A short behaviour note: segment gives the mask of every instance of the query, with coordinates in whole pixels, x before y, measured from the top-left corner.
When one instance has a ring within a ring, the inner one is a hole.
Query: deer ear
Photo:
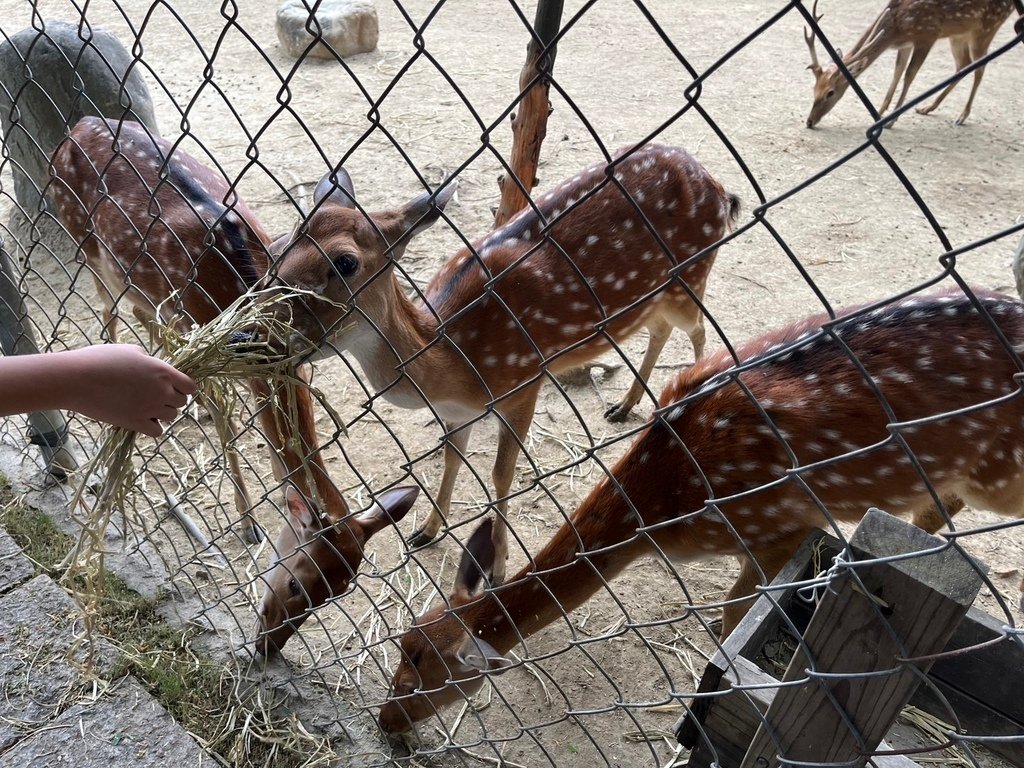
[[[351,178],[344,168],[339,167],[324,175],[317,185],[314,192],[314,205],[318,205],[325,200],[342,207],[354,208],[354,192]]]
[[[367,540],[381,530],[401,520],[411,508],[420,491],[418,486],[406,486],[387,490],[379,495],[369,509],[357,516],[355,520],[363,530],[364,535]]]
[[[492,573],[496,554],[492,536],[493,520],[488,517],[474,532],[466,543],[459,567],[454,588],[456,594],[464,598],[468,598],[473,595],[484,580],[489,579]]]
[[[409,239],[436,223],[445,207],[455,194],[457,186],[453,180],[443,182],[439,190],[433,194],[426,192],[418,196],[408,203],[402,210],[404,221],[405,234],[403,239]]]
[[[288,485],[285,492],[285,497],[289,512],[294,524],[298,525],[300,529],[308,531],[318,531],[322,529],[323,523],[320,516],[302,494],[293,485]]]
[[[281,255],[292,238],[293,230],[289,230],[275,237],[267,247],[267,250],[272,260],[276,260]]]
[[[481,672],[491,672],[499,674],[505,671],[513,665],[513,661],[503,656],[492,646],[483,639],[467,636],[462,646],[456,655],[456,659],[465,667]]]

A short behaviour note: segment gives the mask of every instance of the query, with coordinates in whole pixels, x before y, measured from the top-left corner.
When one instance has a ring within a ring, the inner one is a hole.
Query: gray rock
[[[72,706],[44,729],[22,740],[0,757],[0,768],[22,768],[26,766],[67,766],[77,768],[107,768],[114,766],[129,768],[164,768],[169,765],[190,768],[216,764],[196,742],[136,680],[130,677],[124,679],[96,701],[82,700]]]
[[[6,592],[15,586],[29,579],[33,574],[33,567],[31,561],[23,555],[19,547],[6,531],[0,530],[0,592]]]
[[[1018,293],[1024,300],[1024,237],[1022,237],[1016,248],[1012,263],[1012,268]]]
[[[10,156],[16,197],[30,219],[40,210],[40,205],[49,210],[48,200],[39,194],[49,182],[49,162],[53,152],[73,125],[86,115],[104,116],[115,119],[126,118],[141,122],[156,132],[156,122],[148,89],[138,68],[120,41],[111,32],[93,26],[90,40],[82,40],[77,26],[62,21],[45,21],[43,31],[29,28],[16,33],[0,45],[0,126]]]
[[[320,26],[321,39],[307,54],[306,50],[316,38],[316,28],[310,23],[312,0],[286,0],[278,10],[276,27],[279,40],[286,51],[294,57],[311,56],[330,59],[337,55],[344,57],[371,51],[376,48],[379,36],[378,19],[374,4],[369,0],[323,0],[316,13],[316,21]],[[307,25],[314,29],[312,33],[307,29]]]

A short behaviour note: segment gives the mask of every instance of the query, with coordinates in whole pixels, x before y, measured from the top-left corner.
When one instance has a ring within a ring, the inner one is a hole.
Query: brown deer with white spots
[[[445,425],[444,470],[433,513],[409,543],[420,546],[434,539],[448,518],[456,474],[466,455],[472,424],[493,410],[501,422],[493,475],[498,521],[494,529],[497,558],[492,578],[502,580],[507,549],[506,507],[520,446],[533,419],[536,400],[546,375],[577,368],[646,326],[651,337],[636,379],[623,401],[609,411],[609,418],[623,419],[637,401],[673,326],[687,330],[699,358],[705,341],[700,301],[715,254],[713,246],[728,233],[739,204],[694,158],[681,149],[650,144],[618,155],[609,165],[595,165],[550,191],[499,229],[453,256],[429,282],[420,305],[407,298],[393,272],[411,237],[435,222],[454,191],[452,184],[433,195],[425,193],[398,209],[368,214],[357,208],[350,178],[343,170],[325,176],[316,189],[314,211],[286,244],[273,271],[279,283],[325,297],[326,301],[292,298],[288,310],[296,335],[292,343],[304,349],[310,339],[324,339],[325,348],[347,350],[358,360],[373,392],[404,408],[430,407]],[[703,250],[704,256],[672,275],[672,269]]]
[[[402,656],[379,720],[386,731],[400,732],[478,689],[486,672],[499,672],[513,663],[504,655],[518,643],[580,606],[638,557],[660,553],[685,562],[729,554],[741,560],[740,574],[724,602],[723,635],[731,631],[749,607],[754,587],[771,580],[810,532],[830,521],[856,522],[871,506],[909,514],[937,530],[949,518],[935,511],[935,502],[947,499],[968,504],[1009,516],[1024,517],[1024,402],[1019,381],[1024,340],[1024,304],[996,294],[977,294],[987,317],[962,293],[945,292],[846,312],[837,323],[824,316],[814,316],[741,346],[736,353],[739,365],[724,351],[700,360],[663,391],[659,414],[538,555],[504,586],[477,592],[495,558],[486,530],[472,535],[449,602],[422,615],[401,639]],[[1002,345],[991,324],[999,327],[1014,349]]]
[[[1014,0],[891,0],[850,51],[844,55],[837,50],[851,75],[856,79],[881,55],[889,49],[897,49],[893,79],[878,113],[883,114],[887,111],[902,76],[903,84],[895,109],[899,109],[904,102],[909,88],[934,44],[940,39],[949,37],[957,72],[985,56],[996,33],[1011,11]],[[805,29],[805,38],[812,59],[809,67],[815,78],[814,99],[806,126],[812,128],[836,105],[848,88],[850,82],[834,63],[825,68],[818,63],[814,34]],[[984,65],[974,71],[971,93],[956,125],[963,124],[968,117],[985,69]],[[929,114],[938,107],[959,81],[955,81],[944,89],[931,104],[918,108],[919,114]],[[820,21],[815,0],[812,13]]]
[[[143,322],[159,319],[183,329],[207,323],[264,277],[269,266],[269,238],[262,225],[224,178],[140,124],[83,117],[53,157],[55,207],[71,236],[79,242],[83,259],[92,272],[103,307],[104,326],[111,340],[117,340],[115,305],[122,296],[129,301],[136,316]],[[322,602],[331,595],[326,580],[341,593],[360,565],[365,540],[407,512],[417,489],[400,489],[385,495],[363,515],[350,516],[344,500],[328,476],[319,452],[311,395],[303,387],[272,392],[269,382],[256,378],[249,383],[258,401],[261,423],[269,443],[276,478],[287,478],[302,491],[288,490],[289,515],[276,544],[277,560],[265,580],[278,585],[261,607],[261,622],[277,631],[261,637],[260,649],[278,648],[301,622],[308,599],[288,585],[299,577]],[[229,466],[246,537],[254,543],[262,534],[250,513],[253,506],[233,450],[228,452]],[[322,514],[305,500],[315,494],[324,508]],[[212,414],[230,424],[233,439],[238,433],[232,419],[222,414]],[[293,428],[283,413],[295,413],[299,423]],[[324,585],[317,585],[313,573],[323,573]],[[276,411],[267,405],[273,397],[280,403]]]

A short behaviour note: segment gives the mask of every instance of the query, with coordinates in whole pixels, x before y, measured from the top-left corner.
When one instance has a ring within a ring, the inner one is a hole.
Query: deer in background
[[[909,513],[939,529],[959,507],[938,514],[933,503],[946,498],[1017,518],[1024,513],[1024,403],[1017,380],[1019,365],[966,295],[948,292],[848,311],[839,323],[819,314],[745,344],[737,350],[738,367],[725,350],[682,372],[663,393],[658,416],[536,556],[504,586],[477,592],[496,558],[486,528],[470,537],[449,603],[424,613],[401,638],[401,659],[379,719],[386,732],[403,732],[452,701],[465,699],[482,684],[484,674],[512,666],[505,654],[519,643],[581,605],[640,556],[663,554],[683,562],[730,554],[741,560],[740,574],[725,599],[722,632],[726,636],[746,613],[756,585],[770,582],[811,531],[834,520],[855,522],[872,506]],[[1018,353],[1024,352],[1024,304],[996,294],[982,293],[979,301]],[[924,470],[920,475],[896,436],[897,431]],[[940,416],[985,403],[990,407],[952,416]],[[889,404],[899,427],[888,419],[879,397]],[[870,383],[852,361],[851,354],[865,367]]]
[[[415,547],[432,541],[448,519],[456,475],[465,457],[474,422],[492,411],[500,419],[499,437],[493,475],[496,504],[494,581],[502,581],[507,550],[506,509],[518,452],[533,418],[537,397],[546,376],[581,366],[646,326],[651,336],[636,379],[623,401],[608,411],[609,418],[623,419],[637,401],[673,326],[687,330],[698,358],[706,340],[699,306],[714,257],[713,250],[672,278],[670,269],[725,237],[739,206],[692,156],[677,148],[649,145],[618,155],[610,165],[594,165],[539,198],[535,204],[443,265],[424,291],[424,304],[407,298],[393,272],[411,237],[437,221],[454,190],[450,184],[435,195],[424,193],[401,208],[368,214],[355,207],[351,180],[343,170],[325,176],[316,189],[314,212],[288,242],[273,271],[278,283],[325,297],[325,302],[299,297],[288,300],[288,315],[297,333],[291,343],[305,349],[309,339],[323,339],[331,349],[348,350],[358,361],[373,391],[397,405],[412,408],[430,407],[445,425],[444,469],[434,511],[408,542]]]
[[[882,53],[895,47],[897,54],[893,78],[878,113],[886,113],[902,76],[903,84],[895,110],[903,105],[909,88],[936,40],[949,37],[957,72],[985,55],[995,34],[1012,9],[1013,0],[891,0],[847,54],[837,51],[852,76],[857,79]],[[810,68],[815,78],[814,99],[806,126],[811,129],[830,111],[846,92],[850,82],[834,63],[823,69],[817,59],[814,32],[805,29],[804,35],[811,54]],[[962,113],[955,122],[959,126],[966,121],[985,69],[981,67],[974,71],[972,90]],[[959,81],[954,81],[930,104],[916,110],[922,114],[929,114],[938,107]],[[812,10],[815,21],[821,20],[815,0]]]
[[[79,242],[83,259],[92,272],[103,307],[104,328],[112,342],[117,340],[116,302],[123,295],[130,303],[134,313],[144,324],[158,319],[186,331],[192,324],[206,324],[264,277],[269,267],[269,238],[263,226],[224,178],[140,124],[87,117],[78,122],[53,157],[55,207],[70,235]],[[262,651],[279,648],[307,615],[308,599],[291,588],[299,578],[322,604],[331,594],[330,584],[340,595],[358,568],[366,539],[409,511],[417,488],[389,490],[362,515],[350,515],[346,503],[329,478],[319,452],[311,395],[305,387],[272,387],[266,380],[255,378],[250,382],[265,436],[270,444],[275,477],[295,484],[285,493],[289,514],[275,545],[276,562],[264,577],[269,586],[260,610],[263,632],[257,645]],[[247,539],[253,543],[262,537],[234,450],[228,450],[229,467]],[[223,414],[211,414],[231,425],[232,440],[238,434],[233,419]],[[309,502],[316,494],[323,512]],[[296,415],[295,427],[285,414]]]

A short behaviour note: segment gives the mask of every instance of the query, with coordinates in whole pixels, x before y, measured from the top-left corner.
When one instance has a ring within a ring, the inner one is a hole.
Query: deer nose
[[[256,638],[255,643],[255,648],[258,654],[270,658],[276,655],[280,650],[275,641],[269,635],[265,634]]]
[[[267,357],[269,352],[267,345],[258,332],[252,328],[247,328],[233,333],[230,337],[230,346],[233,352],[238,355],[253,355],[260,354]]]
[[[378,724],[384,732],[390,735],[396,735],[404,733],[412,729],[413,725],[404,708],[395,702],[391,701],[385,703],[381,708],[378,718]]]

